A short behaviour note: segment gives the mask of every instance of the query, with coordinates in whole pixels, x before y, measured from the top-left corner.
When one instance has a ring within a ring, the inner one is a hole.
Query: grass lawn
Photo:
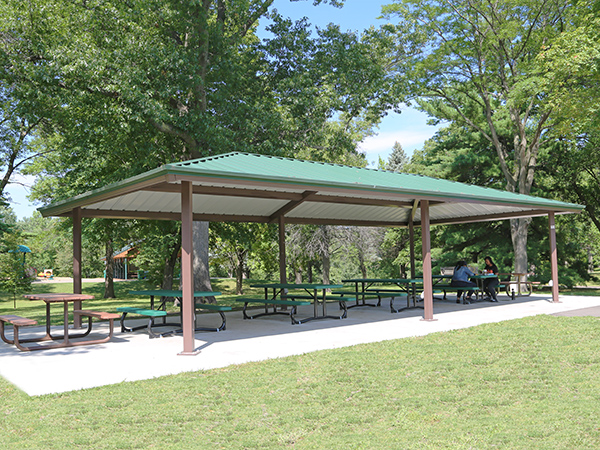
[[[600,318],[538,316],[420,337],[357,346],[207,371],[195,372],[68,393],[30,398],[0,378],[0,438],[3,448],[18,449],[258,449],[548,449],[600,449]]]

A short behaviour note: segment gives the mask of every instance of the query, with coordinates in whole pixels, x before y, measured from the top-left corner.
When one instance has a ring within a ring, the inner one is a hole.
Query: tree
[[[599,231],[600,229],[600,135],[597,130],[587,134],[576,140],[564,139],[555,143],[551,151],[544,153],[540,159],[540,167],[546,177],[542,180],[542,184],[546,189],[559,195],[565,200],[582,204],[586,206],[585,212]]]
[[[222,242],[220,246],[221,251],[227,252],[234,268],[236,283],[236,294],[239,295],[243,294],[243,279],[248,267],[248,260],[251,253],[264,241],[273,241],[275,237],[274,228],[264,224],[250,223],[213,223],[214,230],[220,238]]]
[[[399,50],[399,56],[404,58],[402,67],[412,84],[413,96],[430,115],[479,132],[493,145],[508,191],[529,194],[533,184],[539,150],[546,142],[552,106],[540,80],[544,75],[544,69],[535,61],[538,54],[565,29],[570,0],[503,0],[495,2],[480,0],[449,1],[445,0],[403,0],[384,7],[385,17],[398,19],[398,32],[402,45]],[[511,236],[515,254],[514,271],[527,273],[527,230],[531,219],[511,219]]]
[[[27,272],[23,255],[18,249],[18,245],[23,241],[21,234],[16,230],[12,230],[11,232],[3,233],[0,239],[0,291],[13,294],[13,298],[16,307],[16,295],[22,293],[30,291],[32,279]]]
[[[600,197],[600,173],[597,168],[600,161],[600,75],[597,70],[600,57],[600,19],[598,15],[600,8],[600,2],[588,0],[574,1],[573,27],[554,39],[538,56],[538,61],[548,72],[545,80],[550,101],[553,106],[553,136],[555,141],[549,150],[541,155],[540,166],[548,178],[544,183],[544,188],[561,196],[566,200],[586,205],[586,213],[600,231],[600,212],[598,208]]]
[[[343,33],[332,25],[311,38],[306,21],[292,23],[273,12],[273,38],[261,44],[254,32],[259,19],[266,16],[274,0],[207,0],[196,2],[134,0],[130,2],[70,2],[5,0],[0,32],[9,37],[2,45],[3,78],[19,85],[22,97],[39,98],[52,105],[53,132],[45,132],[43,145],[56,145],[63,149],[59,157],[45,159],[37,173],[49,173],[60,178],[50,181],[41,181],[46,201],[57,200],[91,189],[97,184],[137,174],[159,164],[239,150],[271,154],[308,156],[313,159],[324,159],[329,153],[345,158],[385,112],[399,96],[396,85],[383,69],[391,40],[379,39],[379,33],[372,29],[361,38],[353,33]],[[208,271],[208,224],[196,223],[195,230],[195,268],[203,268],[195,277],[201,290],[210,290]],[[99,153],[99,159],[82,158],[88,152]],[[60,190],[46,188],[49,184],[69,186]],[[322,1],[340,6],[341,0]]]
[[[15,182],[14,177],[28,161],[40,155],[31,151],[28,142],[36,128],[42,120],[39,116],[31,118],[28,113],[22,111],[22,105],[12,97],[11,90],[0,84],[0,165],[2,172],[0,180],[0,199],[5,199],[5,189],[8,184]]]
[[[563,136],[572,139],[578,139],[591,132],[597,132],[600,128],[600,74],[597,69],[600,58],[600,2],[596,0],[579,0],[573,2],[571,18],[572,26],[545,46],[537,57],[537,61],[547,72],[544,79],[546,91],[553,109],[552,119],[555,126],[555,136]]]
[[[378,258],[378,252],[383,241],[385,232],[381,228],[363,227],[338,227],[338,238],[346,251],[342,254],[342,258],[345,257],[351,261],[351,266],[355,271],[358,264],[358,270],[362,278],[369,278],[368,272],[372,265]]]
[[[393,146],[392,151],[388,159],[388,162],[385,169],[392,171],[397,172],[403,172],[405,167],[409,163],[409,159],[406,154],[400,143],[396,141]]]

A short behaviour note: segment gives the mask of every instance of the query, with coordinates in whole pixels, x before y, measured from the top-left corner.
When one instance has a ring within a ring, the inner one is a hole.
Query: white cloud
[[[407,154],[411,154],[416,149],[422,148],[424,142],[433,136],[436,130],[433,129],[429,132],[419,130],[415,132],[402,131],[394,132],[383,132],[366,139],[359,145],[359,149],[369,156],[374,156],[385,153],[390,153],[395,142],[399,142]]]

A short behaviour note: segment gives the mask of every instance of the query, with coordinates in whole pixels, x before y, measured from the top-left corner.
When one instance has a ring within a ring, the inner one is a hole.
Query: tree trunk
[[[178,260],[179,246],[174,247],[176,248],[171,249],[170,255],[166,258],[165,265],[163,271],[163,278],[161,288],[165,290],[171,290],[173,286],[174,272],[177,261]]]
[[[209,271],[208,253],[209,243],[209,222],[193,222],[193,262],[194,284],[194,291],[200,291],[207,292],[212,290]],[[206,301],[209,303],[216,303],[215,297],[206,297]]]
[[[323,283],[325,284],[329,284],[330,282],[330,269],[331,263],[330,256],[328,252],[324,252],[323,257]]]
[[[302,269],[301,267],[297,267],[296,269],[295,267],[295,283],[297,284],[301,284],[302,282]]]
[[[519,219],[513,219],[510,221],[511,227],[511,235],[514,252],[514,273],[528,273],[527,238],[528,227],[531,220],[530,218],[521,218]]]
[[[114,267],[113,248],[111,240],[107,240],[105,245],[106,267],[104,298],[115,298],[114,287],[114,282],[113,278],[114,272]]]
[[[367,269],[366,267],[363,253],[359,250],[358,257],[359,264],[359,268],[361,272],[363,278],[366,279],[367,277]]]
[[[236,257],[237,261],[236,268],[236,295],[243,295],[243,284],[244,264],[246,252],[243,248],[238,248],[236,251]]]

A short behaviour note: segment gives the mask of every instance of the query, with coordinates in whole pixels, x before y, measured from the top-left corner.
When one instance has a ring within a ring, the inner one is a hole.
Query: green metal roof
[[[411,206],[416,201],[429,200],[431,204],[431,223],[447,223],[499,219],[514,217],[544,215],[551,211],[562,213],[580,212],[584,206],[423,176],[247,153],[232,153],[165,165],[145,173],[40,209],[43,216],[68,215],[73,208],[81,207],[85,217],[129,217],[174,219],[180,211],[177,186],[183,179],[194,184],[194,211],[198,219],[212,220],[273,221],[273,215],[283,211],[287,221],[301,223],[333,223],[369,225],[401,225],[407,222]],[[291,202],[297,202],[292,209],[285,207]],[[417,213],[414,221],[420,221]]]

